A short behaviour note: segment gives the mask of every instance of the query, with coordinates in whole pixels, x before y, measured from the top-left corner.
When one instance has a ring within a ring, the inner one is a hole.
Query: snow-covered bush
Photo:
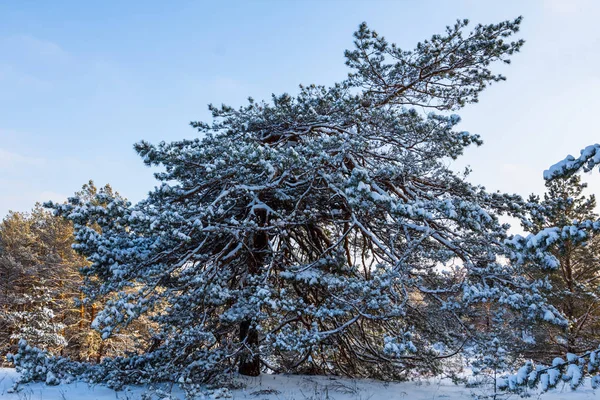
[[[18,346],[18,350],[16,354],[8,354],[7,357],[15,366],[20,375],[18,383],[34,381],[42,381],[49,385],[57,385],[63,381],[68,381],[72,380],[74,376],[80,376],[85,370],[84,365],[79,363],[73,362],[66,358],[58,357],[51,355],[47,350],[43,350],[29,345],[26,340],[20,339]]]
[[[560,383],[565,382],[574,390],[578,388],[583,382],[586,375],[591,377],[591,384],[594,389],[600,387],[600,348],[581,355],[577,355],[572,353],[567,353],[566,360],[559,357],[555,358],[550,365],[537,364],[533,362],[528,362],[518,370],[516,374],[507,375],[500,380],[499,388],[512,391],[518,391],[523,387],[540,387],[544,392],[555,387]]]

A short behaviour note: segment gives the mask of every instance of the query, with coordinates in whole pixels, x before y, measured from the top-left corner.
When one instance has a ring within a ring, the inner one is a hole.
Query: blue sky
[[[491,87],[482,95],[480,103],[461,110],[462,128],[482,135],[485,146],[469,150],[463,159],[453,164],[457,169],[469,164],[474,171],[470,179],[490,189],[523,194],[543,191],[542,170],[591,143],[600,142],[600,132],[596,118],[600,105],[600,26],[600,2],[590,0],[506,1],[351,1],[333,0],[311,1],[155,1],[101,2],[67,1],[42,2],[21,0],[0,2],[0,217],[10,210],[26,211],[37,201],[65,199],[91,178],[99,184],[109,183],[132,201],[140,200],[155,184],[151,169],[144,166],[131,147],[142,138],[154,142],[195,137],[195,131],[187,125],[192,120],[209,120],[206,103],[241,105],[247,97],[268,98],[271,93],[296,92],[298,83],[330,84],[345,77],[343,50],[352,46],[352,33],[362,20],[402,48],[410,48],[460,17],[486,23],[524,15],[522,35],[528,42],[509,68],[501,67],[509,81]],[[600,173],[585,178],[597,194],[600,189]]]

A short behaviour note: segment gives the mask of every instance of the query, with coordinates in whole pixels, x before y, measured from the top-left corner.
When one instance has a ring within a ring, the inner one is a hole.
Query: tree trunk
[[[574,320],[574,305],[573,296],[575,288],[574,289],[573,274],[573,269],[571,263],[571,255],[570,246],[567,245],[567,249],[564,262],[564,266],[568,293],[565,297],[565,315],[568,321],[567,332],[567,352],[572,353],[576,352],[575,347],[575,339],[573,330],[575,321]]]
[[[85,310],[84,301],[83,303],[84,297],[83,292],[80,292],[79,299],[80,303],[79,316],[79,324],[78,322],[79,334],[81,335],[83,330],[83,326],[85,318]]]
[[[98,351],[96,355],[96,364],[100,364],[101,362],[104,350],[104,340],[101,340]]]
[[[252,376],[256,376],[260,375],[260,358],[258,351],[259,337],[253,322],[250,318],[240,322],[240,341],[245,342],[246,349],[241,354],[239,368],[239,373],[243,375]],[[253,251],[248,263],[248,273],[250,276],[258,274],[264,262],[269,239],[267,233],[263,231],[259,231],[254,234],[253,241]],[[267,220],[267,213],[265,209],[255,209],[254,211],[257,217],[258,227],[265,227]]]
[[[260,376],[260,358],[257,352],[258,342],[258,334],[256,330],[252,325],[251,320],[246,320],[240,323],[240,340],[245,342],[250,349],[243,352],[240,359],[239,370],[240,374],[248,376]]]

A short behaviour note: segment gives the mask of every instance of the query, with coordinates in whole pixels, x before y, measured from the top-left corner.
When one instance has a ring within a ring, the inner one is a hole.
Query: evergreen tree
[[[0,356],[16,351],[19,340],[23,339],[29,344],[77,360],[100,361],[104,355],[122,355],[127,348],[134,348],[138,343],[143,343],[148,335],[147,328],[137,325],[128,330],[126,335],[115,336],[111,340],[103,341],[99,333],[91,327],[104,298],[91,301],[96,280],[91,279],[86,282],[80,271],[88,262],[71,248],[74,243],[73,226],[71,222],[54,215],[38,203],[30,213],[10,213],[0,224]],[[90,181],[76,195],[91,202],[99,192],[106,192],[113,196],[118,196],[109,185],[99,189]]]
[[[88,263],[83,263],[78,270],[79,282],[78,291],[73,305],[77,314],[76,324],[73,323],[70,338],[69,355],[77,359],[91,361],[99,363],[104,356],[114,357],[123,355],[130,351],[148,346],[150,323],[146,318],[141,318],[121,333],[105,341],[94,327],[94,321],[99,311],[103,308],[109,297],[100,290],[100,282],[94,274],[90,272]],[[126,203],[126,200],[108,184],[98,188],[91,179],[87,184],[83,185],[80,191],[75,193],[75,198],[87,203],[91,206],[103,209],[109,205],[105,198],[114,198]],[[97,232],[102,232],[99,224],[92,224],[88,227]],[[70,246],[74,247],[74,238],[71,232],[70,241]]]
[[[597,288],[593,283],[597,281],[596,238],[600,230],[600,221],[592,210],[595,205],[595,197],[586,198],[580,195],[584,186],[576,175],[580,170],[588,172],[600,164],[600,145],[596,144],[582,149],[580,157],[576,158],[570,155],[543,172],[549,190],[541,206],[538,198],[532,198],[531,221],[524,221],[524,225],[527,229],[537,231],[524,238],[519,236],[512,239],[514,246],[529,253],[537,253],[541,259],[544,254],[553,253],[562,258],[560,268],[561,275],[554,276],[555,283],[565,296],[560,302],[555,296],[554,301],[560,303],[567,317],[574,318],[567,325],[567,337],[563,344],[567,351],[566,356],[554,358],[549,365],[528,362],[515,374],[506,376],[500,384],[501,388],[511,391],[520,391],[524,386],[541,387],[544,391],[557,386],[561,382],[568,383],[572,389],[576,389],[583,383],[586,376],[590,377],[592,388],[600,388],[600,346],[593,348],[594,341],[597,345],[595,309]],[[583,332],[585,328],[593,330],[592,336]],[[578,354],[568,351],[573,349],[585,351]],[[580,280],[585,274],[590,281],[589,287],[584,277]]]
[[[597,348],[600,343],[600,305],[598,301],[600,294],[600,243],[596,233],[592,233],[579,236],[570,236],[553,243],[549,250],[561,263],[557,271],[549,275],[552,287],[547,297],[565,317],[568,324],[564,333],[551,326],[537,331],[538,346],[535,346],[535,359],[547,359],[566,353],[583,353]],[[536,195],[530,198],[531,215],[523,224],[524,228],[533,233],[554,227],[561,229],[582,221],[597,220],[598,216],[594,211],[597,204],[593,195],[586,197],[583,192],[587,185],[582,183],[579,174],[566,179],[557,178],[546,183],[547,190],[542,201]]]
[[[517,318],[539,318],[558,311],[544,302],[540,290],[546,283],[521,275],[523,264],[535,259],[542,268],[557,267],[557,260],[542,253],[528,252],[519,240],[508,240],[507,227],[498,221],[498,213],[520,213],[522,202],[518,197],[488,193],[447,168],[445,161],[459,157],[468,145],[483,143],[478,135],[456,130],[460,117],[447,114],[477,100],[485,86],[505,79],[488,69],[493,62],[505,62],[522,47],[523,41],[507,41],[519,28],[520,20],[478,26],[465,34],[466,19],[408,51],[402,50],[362,24],[355,34],[355,49],[346,52],[346,64],[353,70],[347,79],[331,87],[301,86],[299,94],[274,96],[271,103],[253,101],[239,109],[211,106],[213,123],[193,122],[203,138],[153,145],[143,141],[134,146],[146,164],[165,168],[154,175],[163,183],[135,206],[107,192],[98,193],[92,202],[77,196],[53,208],[74,223],[78,250],[92,263],[84,273],[96,280],[95,292],[109,298],[94,323],[107,339],[147,315],[156,326],[153,344],[145,352],[103,362],[112,367],[108,379],[138,381],[161,379],[187,381],[208,380],[237,366],[242,374],[258,375],[263,366],[275,371],[328,373],[398,379],[414,371],[439,372],[440,361],[460,351],[466,343],[488,339],[477,331],[474,312],[484,303],[496,310],[509,310]]]
[[[0,300],[2,307],[0,318],[2,350],[3,354],[15,348],[19,338],[25,338],[33,344],[46,349],[60,351],[66,344],[65,332],[68,316],[68,293],[74,286],[77,274],[77,262],[85,262],[71,248],[73,233],[70,223],[53,216],[38,204],[30,214],[22,213],[10,213],[0,224],[0,273],[1,291]]]

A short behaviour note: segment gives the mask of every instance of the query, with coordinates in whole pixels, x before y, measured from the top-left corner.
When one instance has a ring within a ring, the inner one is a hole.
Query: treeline
[[[5,355],[18,352],[18,343],[22,338],[30,345],[79,361],[99,362],[103,356],[118,356],[140,348],[140,343],[147,334],[147,327],[133,327],[122,333],[103,340],[100,333],[93,328],[92,324],[97,314],[104,306],[105,302],[100,294],[92,301],[89,290],[95,291],[100,289],[93,279],[86,279],[86,268],[90,263],[73,249],[74,239],[73,224],[37,203],[30,212],[11,212],[0,222],[0,357],[3,365],[8,365]],[[108,184],[99,190],[91,180],[75,195],[90,201],[100,192],[118,196]]]
[[[92,324],[97,314],[104,306],[104,302],[98,300],[101,291],[99,285],[86,277],[86,267],[90,263],[74,250],[73,224],[37,203],[30,212],[10,212],[0,224],[0,354],[6,366],[6,354],[17,352],[19,339],[24,339],[32,346],[80,361],[100,362],[103,356],[121,356],[131,352],[143,351],[152,345],[147,322],[129,328],[104,340]],[[560,268],[545,274],[549,284],[544,291],[547,298],[566,318],[566,323],[561,325],[545,323],[516,327],[509,321],[497,321],[486,306],[472,321],[483,332],[492,332],[493,336],[501,338],[503,329],[521,329],[528,345],[512,353],[511,359],[525,358],[548,363],[554,358],[567,353],[583,353],[596,349],[600,342],[600,239],[597,235],[577,244],[569,239],[556,242],[549,250],[560,260]],[[551,227],[569,227],[574,220],[597,220],[595,195],[584,195],[585,186],[578,175],[567,179],[558,179],[547,183],[547,191],[542,198],[532,195],[529,200],[528,218],[522,221],[524,229],[534,234]],[[99,192],[91,180],[77,195],[91,202]],[[100,190],[112,196],[120,196],[107,184]],[[90,301],[89,290],[95,291],[95,300]],[[540,274],[532,268],[531,274]]]

